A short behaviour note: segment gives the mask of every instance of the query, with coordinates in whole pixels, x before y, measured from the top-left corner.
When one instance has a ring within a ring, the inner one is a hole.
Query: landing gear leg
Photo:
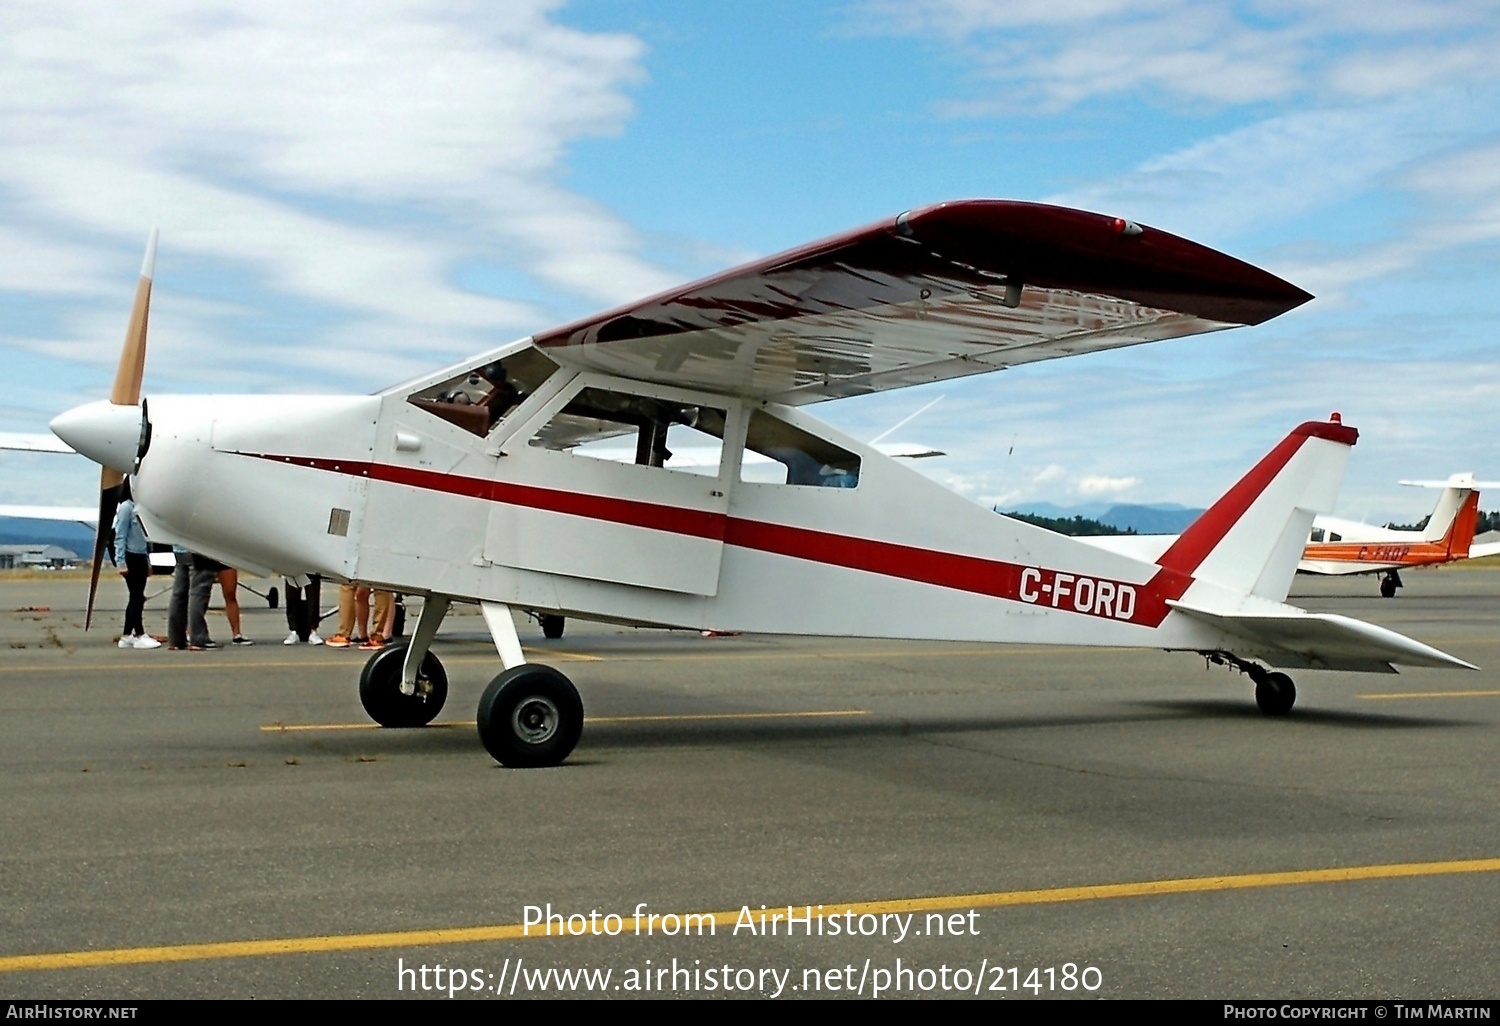
[[[1397,589],[1404,586],[1397,569],[1391,569],[1382,575],[1380,586],[1381,597],[1390,598],[1395,596]]]
[[[559,765],[570,754],[582,733],[583,707],[578,692],[566,676],[549,666],[525,663],[509,606],[487,602],[480,605],[505,669],[488,685],[478,705],[477,718],[479,736],[487,751],[501,764],[515,768]]]

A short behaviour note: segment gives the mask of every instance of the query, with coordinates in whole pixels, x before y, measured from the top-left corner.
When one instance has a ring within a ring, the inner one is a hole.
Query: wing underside
[[[1310,295],[1264,271],[1176,236],[1102,215],[1042,205],[999,201],[970,201],[933,206],[745,266],[614,311],[535,336],[535,343],[560,363],[640,380],[801,404],[990,371],[1014,365],[1258,323],[1305,302]]]

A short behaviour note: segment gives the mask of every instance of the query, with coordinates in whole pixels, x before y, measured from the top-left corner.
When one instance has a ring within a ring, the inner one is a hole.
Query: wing
[[[1020,364],[1261,322],[1306,302],[1311,295],[1260,269],[1176,236],[1114,217],[1022,202],[979,200],[935,205],[737,268],[610,312],[537,335],[533,341],[559,363],[647,381],[800,404],[984,372]]]
[[[92,529],[97,527],[98,511],[93,507],[64,507],[21,505],[0,505],[0,516],[38,520],[58,521],[79,523]]]
[[[74,453],[73,449],[54,435],[25,433],[0,432],[0,449],[62,453]]]

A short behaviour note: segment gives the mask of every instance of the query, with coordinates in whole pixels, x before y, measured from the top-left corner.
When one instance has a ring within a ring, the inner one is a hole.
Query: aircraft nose
[[[134,470],[143,428],[143,408],[138,405],[117,405],[103,400],[80,406],[59,415],[51,421],[50,427],[54,434],[77,451],[95,462],[124,474],[131,474]]]

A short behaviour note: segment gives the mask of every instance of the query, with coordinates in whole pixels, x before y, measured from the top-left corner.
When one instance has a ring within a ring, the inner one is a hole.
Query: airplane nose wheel
[[[1292,679],[1284,673],[1272,672],[1266,674],[1255,682],[1255,696],[1257,705],[1264,714],[1272,716],[1283,716],[1290,712],[1296,700],[1296,690]]]
[[[442,709],[447,696],[448,684],[445,670],[436,656],[429,651],[421,663],[416,684],[410,694],[403,690],[402,674],[407,644],[387,645],[371,657],[361,675],[359,690],[361,701],[367,713],[382,726],[395,728],[424,726],[432,721]]]
[[[501,764],[515,768],[557,766],[571,753],[581,735],[583,720],[582,702],[574,685],[560,672],[544,665],[526,664],[506,670],[490,683],[480,700],[477,718],[480,739],[489,753]]]

